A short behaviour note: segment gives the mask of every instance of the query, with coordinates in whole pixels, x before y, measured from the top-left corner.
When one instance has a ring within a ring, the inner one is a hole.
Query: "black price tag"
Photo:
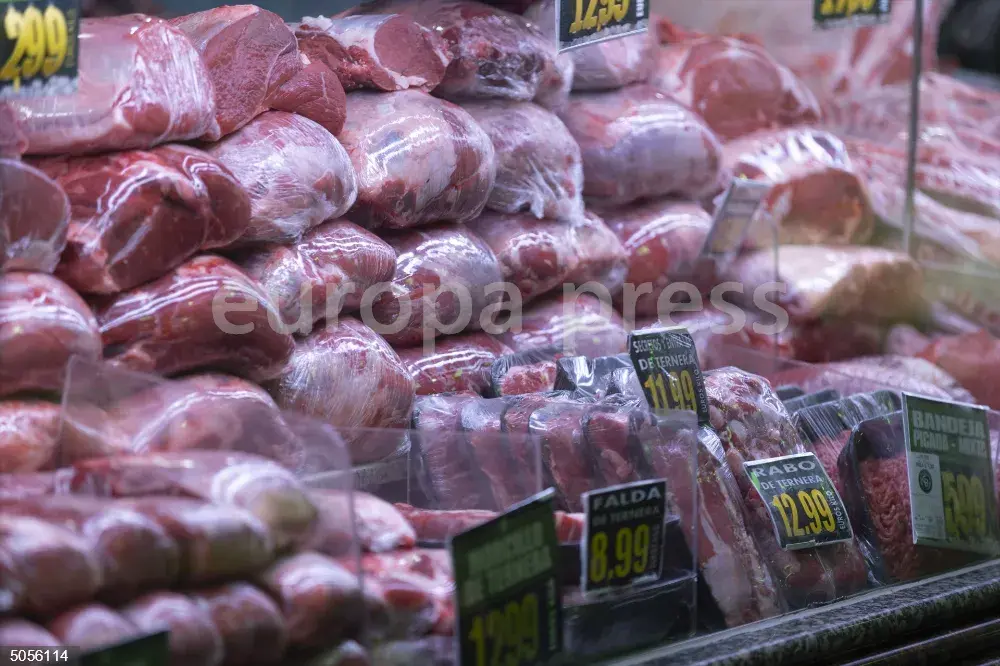
[[[629,354],[647,400],[654,412],[673,410],[687,410],[696,412],[700,423],[705,425],[708,421],[708,401],[695,343],[690,333],[683,326],[639,330],[629,334],[628,343]]]
[[[763,460],[743,462],[752,483],[770,512],[779,545],[787,551],[852,540],[853,533],[844,504],[822,465],[813,453],[804,453]]]
[[[79,0],[0,0],[0,98],[18,96],[46,96],[72,93],[76,90],[78,64]]]
[[[718,259],[731,259],[739,252],[752,223],[764,199],[771,190],[771,184],[760,181],[740,178],[733,180],[725,194],[722,202],[716,210],[711,228],[706,238],[701,255],[714,257]]]
[[[556,569],[559,555],[554,522],[553,491],[549,489],[512,508],[495,519],[454,536],[450,542],[456,582],[457,636],[460,666],[488,666],[494,664],[509,666],[527,666],[545,663],[562,650],[562,609]]]
[[[887,22],[890,18],[891,0],[814,0],[814,23],[818,28],[853,27],[878,24]]]
[[[987,411],[985,407],[942,401],[903,393],[903,411],[914,544],[949,548],[992,555],[997,553],[1000,541]]]
[[[581,585],[584,592],[596,592],[652,584],[659,580],[662,574],[663,544],[666,514],[666,483],[663,479],[636,482],[584,493],[583,497],[586,515],[584,542],[581,552]]]
[[[168,666],[170,662],[170,656],[168,639],[170,632],[164,631],[147,635],[140,638],[128,640],[111,646],[84,653],[79,657],[78,666]]]
[[[648,28],[648,8],[645,0],[556,0],[557,23],[559,30],[559,52],[598,42],[643,32]]]

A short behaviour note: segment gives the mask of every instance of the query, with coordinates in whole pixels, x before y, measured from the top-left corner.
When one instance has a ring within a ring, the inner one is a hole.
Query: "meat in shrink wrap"
[[[537,91],[532,101],[546,109],[556,112],[568,102],[573,83],[575,66],[573,54],[565,52],[556,55],[554,59],[546,61]],[[549,39],[554,43],[557,38],[557,28],[555,23],[556,9],[553,0],[537,0],[524,9],[523,17],[532,23]],[[508,11],[520,13],[520,7],[514,8],[502,7]]]
[[[504,355],[498,358],[491,367],[490,389],[488,393],[488,397],[497,397],[549,392],[553,390],[557,375],[557,359],[562,355],[558,347],[547,348],[543,347]]]
[[[396,350],[413,379],[416,395],[431,395],[444,393],[472,391],[481,395],[489,389],[492,365],[498,357],[510,351],[508,347],[496,338],[485,333],[477,332],[445,337],[436,340],[432,353],[427,353],[422,346]]]
[[[223,666],[238,666],[244,664],[274,664],[280,662],[288,645],[288,629],[280,609],[262,590],[246,582],[236,582],[190,593],[192,600],[208,612],[222,639],[224,659]]]
[[[349,210],[357,198],[357,180],[347,152],[337,139],[319,124],[301,116],[281,111],[271,111],[260,116],[232,135],[208,147],[208,152],[231,171],[250,195],[251,216],[248,228],[236,241],[238,245],[269,242],[286,244],[297,241],[304,233],[325,221],[341,216]]]
[[[333,557],[349,555],[356,538],[358,545],[366,552],[385,552],[413,547],[416,542],[416,536],[412,527],[393,505],[375,495],[359,491],[351,492],[337,489],[313,488],[310,494],[319,511],[319,517],[313,537],[308,544],[308,549]],[[353,522],[350,516],[353,505]]]
[[[570,52],[574,61],[573,90],[578,92],[589,91],[614,90],[630,84],[647,81],[654,60],[657,45],[654,37],[646,32],[609,40],[588,45]]]
[[[63,643],[86,650],[113,645],[141,635],[140,630],[122,615],[105,605],[98,603],[87,603],[62,612],[48,623],[47,629]]]
[[[120,613],[143,632],[151,633],[165,630],[169,632],[168,641],[170,666],[217,666],[223,660],[223,649],[222,638],[207,611],[189,598],[180,593],[168,591],[157,591],[138,597],[119,609]]]
[[[495,151],[489,137],[466,111],[455,105],[415,90],[406,90],[390,93],[356,92],[347,96],[348,119],[339,138],[349,154],[358,179],[358,198],[347,218],[368,228],[383,226],[402,228],[438,221],[464,222],[476,218],[485,206],[496,177]]]
[[[541,450],[543,468],[549,472],[557,490],[557,507],[573,512],[582,511],[581,493],[603,485],[599,480],[599,473],[594,460],[588,453],[584,430],[585,415],[589,409],[589,404],[572,401],[564,402],[558,401],[543,406],[531,413],[529,430],[530,434],[538,439]]]
[[[973,333],[939,337],[916,355],[933,363],[955,378],[959,384],[971,392],[977,403],[986,405],[995,410],[1000,408],[1000,383],[994,370],[1000,362],[1000,341],[985,330],[980,330]]]
[[[305,54],[299,53],[302,68],[270,97],[269,102],[272,110],[297,114],[315,122],[335,136],[339,134],[346,120],[346,96],[335,73],[324,63],[311,61]]]
[[[43,401],[5,400],[0,402],[0,430],[4,435],[0,440],[0,474],[37,472],[50,469],[57,464],[59,451],[61,410],[59,405]]]
[[[212,82],[208,71],[197,50],[183,33],[164,20],[139,14],[80,20],[80,43],[87,45],[79,51],[79,84],[75,94],[20,98],[11,102],[20,127],[28,141],[27,153],[35,155],[81,154],[149,148],[162,143],[195,139],[218,132]]]
[[[393,553],[364,555],[361,559],[361,569],[364,573],[366,586],[371,582],[374,589],[381,592],[388,605],[391,631],[398,637],[420,637],[428,632],[438,635],[452,635],[454,628],[454,577],[446,550],[415,549],[408,551],[397,551]]]
[[[550,348],[569,355],[600,356],[611,355],[624,352],[627,340],[627,332],[623,321],[608,303],[588,293],[582,293],[574,297],[568,295],[548,297],[526,309],[521,319],[520,330],[513,328],[504,334],[504,340],[516,351],[524,351],[541,348]],[[551,368],[554,380],[554,364]]]
[[[0,157],[0,266],[0,273],[19,270],[51,273],[56,267],[66,243],[70,214],[70,204],[65,192],[41,171],[24,162]]]
[[[61,643],[49,631],[38,625],[20,618],[10,618],[0,620],[0,644],[6,647],[60,647]]]
[[[14,110],[8,103],[2,103],[0,107],[0,158],[19,158],[27,148],[27,141],[19,126]]]

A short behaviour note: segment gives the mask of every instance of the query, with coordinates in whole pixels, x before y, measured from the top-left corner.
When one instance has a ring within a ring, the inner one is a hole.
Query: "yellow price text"
[[[817,536],[826,533],[836,533],[837,526],[836,521],[828,502],[822,491],[817,488],[810,491],[804,490],[798,491],[794,496],[789,493],[781,493],[773,498],[772,503],[779,511],[786,535],[790,539],[810,535]],[[800,510],[805,519],[804,524],[800,519]]]
[[[475,666],[516,666],[533,663],[538,657],[540,644],[539,625],[539,599],[535,592],[525,594],[521,599],[507,602],[502,609],[493,609],[475,617],[468,635],[475,647]]]
[[[952,539],[977,540],[987,537],[987,521],[986,494],[984,485],[977,475],[968,476],[961,473],[955,474],[949,471],[942,471],[942,489],[945,514],[945,524],[947,535]]]
[[[648,524],[641,524],[634,527],[624,526],[618,528],[614,535],[614,548],[611,552],[611,538],[607,531],[598,531],[590,537],[590,556],[588,570],[589,582],[594,585],[598,585],[631,577],[639,577],[647,573],[651,563],[649,550],[651,532]]]
[[[587,0],[587,6],[586,13],[584,13],[584,0],[575,0],[575,17],[569,29],[570,34],[574,34],[584,31],[600,31],[610,24],[624,21],[628,12],[631,0]]]
[[[820,7],[820,15],[824,17],[849,17],[859,13],[869,13],[873,10],[876,0],[823,0]]]
[[[692,373],[689,369],[680,371],[672,371],[668,374],[663,372],[648,376],[643,385],[652,400],[654,410],[671,409],[698,411],[697,401]],[[669,382],[669,391],[666,387]]]
[[[62,10],[50,4],[43,12],[31,4],[21,12],[10,4],[3,18],[3,32],[7,40],[14,44],[12,53],[0,69],[0,82],[13,81],[16,89],[25,80],[39,76],[50,77],[58,72],[66,61],[69,44],[69,35],[66,18]]]

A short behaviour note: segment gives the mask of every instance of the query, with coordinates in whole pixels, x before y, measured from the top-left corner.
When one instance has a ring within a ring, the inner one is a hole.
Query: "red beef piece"
[[[667,95],[646,84],[636,84],[617,91],[574,95],[559,115],[581,147],[584,172],[584,195],[587,200],[606,205],[622,205],[644,198],[670,195],[695,199],[711,193],[716,186],[721,162],[720,145],[712,132],[697,115]]]
[[[223,164],[204,152],[174,143],[147,151],[139,150],[88,157],[43,159],[36,164],[66,191],[72,208],[67,245],[56,275],[82,293],[115,294],[159,277],[200,251],[226,246],[244,234],[250,219],[250,199],[242,186]]]
[[[0,221],[0,273],[17,270],[37,271],[51,273],[55,268],[65,247],[70,216],[70,206],[66,194],[59,185],[48,178],[42,171],[19,161],[0,158]],[[0,127],[5,122],[0,118]]]
[[[655,55],[657,43],[655,37],[646,33],[596,43],[571,51],[574,62],[573,91],[594,91],[618,89],[630,84],[644,82],[648,78]]]
[[[97,603],[89,603],[65,611],[49,622],[47,627],[50,632],[65,644],[87,650],[112,645],[140,635],[140,630],[123,616],[105,605]]]
[[[208,367],[260,381],[277,376],[295,348],[291,335],[278,331],[272,322],[280,322],[277,308],[260,287],[231,262],[216,256],[205,255],[191,259],[160,279],[119,295],[97,309],[106,358],[118,365],[132,370],[167,375]]]
[[[149,633],[165,630],[169,631],[168,643],[170,666],[216,666],[223,660],[223,645],[222,638],[207,611],[182,594],[168,591],[158,591],[139,597],[120,609],[121,614],[142,631]]]
[[[267,386],[280,407],[303,413],[346,431],[342,433],[354,464],[361,464],[381,459],[393,452],[401,439],[387,437],[379,433],[350,432],[350,429],[403,429],[409,421],[414,394],[412,381],[405,367],[388,343],[369,328],[353,318],[343,318],[334,326],[328,325],[297,341],[294,352],[280,376]]]
[[[289,637],[288,630],[280,609],[264,592],[250,584],[237,582],[190,594],[192,600],[208,612],[223,641],[224,666],[235,666],[249,664],[274,664],[280,661],[288,645]]]
[[[26,620],[18,618],[0,620],[0,644],[9,647],[60,647],[61,643],[48,631],[40,626]]]
[[[509,444],[502,432],[502,416],[506,406],[502,399],[474,400],[463,407],[460,417],[460,423],[474,464],[488,480],[498,507],[504,510],[528,496],[542,484],[530,472],[518,466]]]
[[[489,137],[467,112],[457,106],[415,90],[406,90],[390,93],[356,92],[347,96],[347,123],[339,136],[350,156],[358,177],[358,199],[348,218],[368,228],[383,226],[402,228],[438,221],[466,222],[478,216],[485,206],[496,177],[495,153]]]
[[[454,588],[447,562],[433,558],[436,552],[418,549],[377,555],[364,555],[359,563],[354,559],[344,562],[345,566],[363,576],[366,594],[380,601],[380,612],[372,615],[372,633],[383,639],[411,638],[432,632],[446,634],[454,626],[454,612],[449,594],[453,594]]]
[[[212,142],[236,131],[269,108],[269,97],[301,69],[295,36],[278,15],[254,5],[236,5],[219,7],[173,19],[171,24],[185,33],[198,51],[207,68],[214,93],[218,131],[206,133],[204,139]]]
[[[0,273],[0,391],[0,397],[23,391],[60,391],[63,387],[68,364],[75,355],[92,362],[100,358],[100,336],[94,316],[83,300],[65,284],[53,277],[37,273]]]
[[[611,404],[595,406],[588,410],[583,418],[583,429],[589,457],[595,461],[598,481],[595,486],[601,488],[640,480],[641,471],[635,463],[637,457],[630,448],[630,426],[632,407],[628,405],[617,407]]]
[[[359,491],[351,493],[341,490],[313,489],[310,494],[319,511],[319,517],[314,534],[308,545],[309,549],[334,557],[341,557],[349,554],[356,539],[359,546],[366,552],[386,552],[401,548],[412,548],[416,542],[416,536],[412,527],[392,504],[371,494]],[[353,504],[354,522],[350,520],[350,509]]]
[[[324,17],[306,17],[296,28],[295,32],[300,51],[305,54],[314,62],[324,63],[335,72],[344,89],[350,91],[364,88],[389,92],[411,88],[420,89],[429,92],[439,84],[452,57],[446,45],[438,34],[420,25],[410,17],[402,15],[357,15],[332,19]]]
[[[61,409],[59,405],[47,402],[10,400],[0,402],[0,430],[4,435],[0,440],[0,474],[27,473],[51,469],[56,462],[60,436]]]
[[[552,360],[547,360],[535,363],[512,366],[503,376],[501,380],[497,385],[495,393],[499,396],[510,396],[544,392],[553,390],[557,372],[556,362]]]
[[[312,62],[305,54],[299,53],[302,68],[269,97],[270,109],[297,114],[315,122],[332,134],[337,135],[342,129],[346,119],[346,95],[335,73],[323,62]]]
[[[568,102],[573,83],[575,66],[573,54],[568,51],[557,55],[554,59],[546,61],[536,95],[532,101],[546,109],[556,112]],[[534,24],[553,44],[557,38],[556,9],[553,0],[537,0],[522,11],[493,3],[504,10],[523,14],[524,18]]]
[[[1000,342],[984,329],[973,333],[940,337],[919,353],[918,357],[930,361],[952,376],[973,395],[977,403],[986,405],[993,409],[1000,409],[1000,383],[994,370],[1000,363]]]
[[[489,389],[491,367],[498,357],[510,351],[501,341],[485,333],[468,333],[463,335],[444,337],[435,342],[433,351],[427,354],[422,346],[396,351],[413,379],[416,395],[430,395],[454,392],[473,392],[482,394]]]
[[[563,403],[556,402],[535,410],[530,416],[530,434],[538,438],[541,447],[542,461],[545,468],[550,471],[558,492],[557,500],[560,507],[572,512],[582,511],[581,493],[601,486],[592,458],[587,450],[584,431],[584,418],[589,407],[583,404],[567,402]]]
[[[187,140],[218,133],[212,82],[198,52],[184,34],[164,20],[139,14],[80,20],[80,41],[88,46],[79,51],[79,85],[75,94],[21,98],[10,102],[28,142],[27,153],[37,155],[82,154],[150,148],[161,143]]]
[[[609,305],[587,292],[574,299],[563,296],[550,297],[538,302],[525,311],[521,321],[521,330],[505,333],[505,340],[516,352],[540,348],[554,348],[569,355],[606,356],[624,352],[627,339],[627,332],[621,319]]]
[[[451,559],[447,552],[441,549],[417,549],[409,551],[398,551],[394,553],[364,555],[361,559],[361,570],[383,584],[396,580],[413,583],[433,599],[436,617],[432,632],[441,635],[450,635],[454,627],[454,599],[455,585]]]

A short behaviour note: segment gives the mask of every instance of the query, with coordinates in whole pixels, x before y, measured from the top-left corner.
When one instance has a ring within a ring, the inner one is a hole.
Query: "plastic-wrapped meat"
[[[61,643],[48,631],[40,626],[26,620],[18,618],[0,619],[0,645],[7,647],[60,647]]]
[[[8,103],[0,103],[0,158],[16,158],[22,155],[27,147],[27,141],[18,124],[13,108]]]
[[[83,538],[64,528],[33,517],[9,515],[0,515],[0,572],[3,582],[3,593],[0,597],[0,609],[5,613],[22,613],[34,616],[46,616],[94,598],[102,583],[101,566],[89,543]]]
[[[23,391],[41,391],[56,392],[62,390],[68,363],[75,355],[94,362],[101,357],[101,342],[96,320],[85,302],[69,287],[54,277],[38,273],[0,273],[0,384],[0,397]]]
[[[431,91],[441,82],[451,58],[448,48],[439,35],[405,15],[357,15],[332,19],[324,17],[306,17],[294,28],[299,49],[314,62],[322,62],[335,72],[345,90],[350,91],[365,88],[389,92],[411,88]]]
[[[587,200],[610,206],[626,204],[644,198],[670,195],[696,199],[711,193],[717,184],[721,159],[721,147],[715,136],[699,117],[664,93],[644,84],[637,84],[612,92],[575,94],[558,114],[580,146],[584,170],[584,195]]]
[[[336,74],[324,63],[311,61],[305,54],[299,53],[303,68],[277,90],[269,99],[269,104],[272,110],[294,113],[314,121],[335,136],[340,133],[346,120],[346,96]]]
[[[239,263],[246,273],[257,281],[278,307],[284,324],[295,332],[309,334],[314,323],[322,319],[335,320],[340,311],[355,311],[360,307],[364,292],[374,285],[391,280],[395,270],[395,251],[385,242],[373,234],[346,220],[333,220],[319,225],[306,232],[300,241],[292,245],[269,244],[240,256]]]
[[[563,53],[556,56],[552,64],[547,66],[543,72],[543,76],[533,103],[556,113],[568,103],[573,81],[575,65],[571,53]]]
[[[485,206],[496,177],[495,153],[489,137],[467,112],[455,105],[414,89],[389,93],[357,92],[347,95],[347,123],[339,137],[351,158],[358,180],[358,199],[348,218],[367,228],[383,226],[402,228],[438,221],[464,222],[476,218]]]
[[[955,378],[959,384],[969,390],[977,403],[986,405],[993,409],[1000,409],[1000,385],[995,370],[1000,362],[1000,342],[984,329],[973,333],[939,337],[916,355],[933,363]]]
[[[42,159],[35,163],[64,189],[72,206],[67,245],[56,274],[81,293],[114,294],[160,277],[199,251],[226,246],[245,233],[250,217],[250,201],[246,191],[226,167],[207,153],[187,146],[172,144],[148,150],[138,150],[86,157]]]
[[[489,390],[491,375],[491,367],[498,357],[509,352],[509,348],[496,338],[485,333],[467,333],[462,335],[444,337],[437,340],[431,353],[426,353],[423,346],[396,350],[414,381],[416,395],[430,395],[454,392],[472,392],[483,394]]]
[[[553,390],[557,374],[557,365],[556,360],[560,355],[556,349],[546,349],[532,349],[525,352],[507,354],[499,357],[491,368],[490,389],[488,395],[496,397],[541,393]]]
[[[747,247],[770,248],[774,243],[773,230],[766,220],[773,219],[778,226],[778,242],[784,245],[791,244],[864,245],[871,237],[876,222],[865,183],[853,165],[845,144],[831,133],[811,128],[796,128],[756,132],[725,144],[723,151],[723,173],[727,181],[731,178],[745,178],[772,184],[763,205],[770,215],[758,217],[745,240]]]
[[[70,215],[70,206],[65,192],[42,172],[32,166],[16,160],[0,158],[0,273],[17,270],[52,272],[60,260],[60,256],[65,246]]]
[[[527,436],[534,434],[532,427],[532,418],[535,411],[556,403],[576,402],[565,392],[516,395],[503,398],[506,408],[502,416],[502,428],[505,433],[509,433],[511,453],[519,469],[531,470],[531,479],[541,479],[540,487],[548,487],[554,485],[555,481],[548,466],[544,461],[544,454],[540,449],[540,442]],[[537,488],[526,488],[533,491]]]
[[[595,214],[588,212],[563,221],[537,220],[526,214],[518,215],[485,214],[469,224],[470,228],[487,242],[499,261],[503,272],[503,279],[518,288],[523,302],[527,302],[567,284],[601,283],[612,293],[619,291],[625,278],[626,251],[615,236]]]
[[[423,509],[404,504],[396,504],[397,509],[412,525],[420,541],[437,542],[446,542],[449,537],[482,524],[499,516],[497,512],[484,510],[439,510]],[[575,514],[558,511],[554,515],[556,523],[557,538],[562,544],[580,541],[582,531],[581,514]]]
[[[380,292],[372,305],[371,313],[378,326],[374,328],[391,344],[398,347],[412,346],[444,334],[454,334],[481,328],[483,317],[500,304],[505,292],[501,288],[503,278],[499,262],[487,243],[466,228],[453,225],[434,225],[425,228],[386,233],[381,236],[395,249],[397,255],[395,276],[389,288]]]
[[[488,482],[497,505],[501,510],[509,508],[541,488],[541,483],[532,472],[519,466],[517,457],[512,452],[514,448],[527,446],[532,442],[522,436],[516,444],[508,443],[507,438],[516,439],[517,435],[502,432],[502,417],[506,407],[502,399],[474,400],[464,405],[460,417],[460,422],[474,467],[479,469]]]
[[[711,129],[725,141],[759,130],[816,122],[821,116],[821,109],[813,93],[789,70],[777,62],[760,46],[730,37],[702,36],[660,48],[650,83],[670,95],[702,117]]]
[[[301,116],[281,111],[274,111],[263,114],[229,137],[208,147],[209,153],[232,172],[250,195],[251,215],[249,226],[236,242],[241,245],[260,242],[287,243],[296,241],[307,231],[327,220],[339,217],[349,210],[357,198],[357,180],[347,152],[334,136],[317,123]]]
[[[530,416],[530,434],[538,438],[541,446],[543,466],[550,472],[558,492],[557,501],[561,508],[574,512],[582,511],[581,493],[601,486],[595,465],[586,446],[584,430],[584,419],[590,405],[572,402],[556,402],[535,410]]]
[[[17,499],[31,497],[39,497],[53,495],[60,489],[66,470],[60,470],[56,472],[10,473],[0,474],[0,499]]]
[[[408,635],[420,636],[426,633],[420,623],[426,622],[430,631],[438,635],[451,635],[454,630],[454,603],[455,583],[449,555],[445,549],[432,550],[416,549],[392,553],[363,555],[361,559],[361,570],[383,591],[391,610],[409,619]],[[429,601],[430,607],[424,605]]]
[[[61,407],[56,404],[39,401],[21,401],[9,400],[0,402],[0,431],[3,435],[0,439],[0,474],[27,473],[51,469],[57,461],[58,446],[60,441]]]
[[[261,590],[247,583],[236,582],[214,588],[191,593],[191,598],[209,613],[222,639],[224,650],[223,666],[241,666],[247,664],[272,664],[280,662],[288,644],[288,630],[279,607]]]
[[[281,559],[259,576],[258,583],[279,603],[287,629],[289,646],[297,648],[317,648],[330,647],[345,639],[358,637],[363,628],[365,612],[361,596],[361,584],[359,577],[334,560],[314,552],[304,552]]]
[[[393,505],[374,495],[359,491],[347,492],[343,490],[323,489],[313,489],[310,494],[319,511],[319,517],[313,537],[307,544],[308,549],[333,557],[340,557],[348,554],[356,539],[361,548],[368,552],[385,552],[401,548],[410,548],[416,544],[416,536],[413,529]],[[349,517],[352,503],[354,519],[353,524]]]
[[[216,132],[206,133],[204,140],[213,141],[234,132],[268,109],[268,97],[301,69],[295,36],[278,15],[254,5],[235,5],[218,7],[172,19],[171,24],[185,33],[201,55],[208,71],[208,77],[214,90],[215,110],[218,127]]]
[[[162,19],[134,14],[105,18],[80,20],[80,43],[87,45],[79,51],[79,82],[77,92],[67,95],[19,98],[10,102],[28,142],[27,154],[79,154],[147,148],[166,142],[189,140],[218,132],[212,83],[206,67],[197,51],[185,35]]]
[[[328,325],[297,341],[294,351],[281,376],[268,386],[279,407],[300,412],[329,423],[338,429],[377,428],[387,429],[404,428],[409,421],[414,394],[411,377],[396,353],[386,341],[365,325],[353,318],[341,318],[335,327]],[[393,452],[400,440],[380,436],[376,433],[344,432],[353,464],[361,464],[381,459]]]
[[[223,645],[222,638],[207,611],[189,598],[180,593],[165,591],[156,591],[135,599],[118,610],[124,617],[144,632],[150,633],[165,630],[169,631],[168,643],[170,666],[217,666],[223,660]]]
[[[280,321],[278,310],[258,284],[245,275],[235,264],[216,256],[206,255],[193,258],[162,278],[119,295],[96,309],[105,348],[105,357],[116,364],[135,371],[169,375],[206,367],[246,377],[254,381],[266,380],[279,374],[295,347],[291,335],[275,330],[271,323]]]
[[[574,92],[612,90],[631,84],[644,82],[648,78],[655,56],[657,43],[651,34],[643,33],[596,43],[571,51],[575,66],[572,87]]]
[[[561,296],[547,298],[528,308],[523,314],[520,331],[513,330],[506,333],[506,341],[516,352],[539,348],[555,348],[571,355],[598,356],[612,355],[626,351],[627,332],[621,319],[610,306],[591,294],[583,293],[574,298]]]
[[[537,218],[572,219],[583,214],[582,194],[584,177],[579,147],[563,123],[556,115],[535,104],[522,102],[483,101],[467,103],[463,106],[490,137],[497,159],[496,181],[488,199],[487,208],[504,213],[529,212]]]
[[[630,438],[633,406],[626,401],[616,402],[612,401],[591,407],[586,413],[583,420],[583,428],[589,456],[594,460],[597,473],[595,487],[601,488],[639,480],[644,472],[636,463],[638,456],[634,450],[633,442]]]
[[[86,650],[115,644],[140,635],[141,630],[119,613],[102,604],[96,603],[90,603],[63,611],[47,624],[47,629],[65,644]]]
[[[884,352],[889,355],[910,356],[917,356],[932,343],[932,339],[909,324],[898,324],[889,329],[885,337]]]
[[[698,204],[668,199],[663,199],[610,210],[603,213],[605,223],[617,236],[624,248],[628,258],[628,272],[624,282],[627,286],[619,298],[624,315],[628,320],[635,316],[651,316],[667,309],[658,307],[659,298],[676,280],[693,284],[703,293],[716,285],[716,271],[714,262],[700,255],[712,223],[712,217]]]

